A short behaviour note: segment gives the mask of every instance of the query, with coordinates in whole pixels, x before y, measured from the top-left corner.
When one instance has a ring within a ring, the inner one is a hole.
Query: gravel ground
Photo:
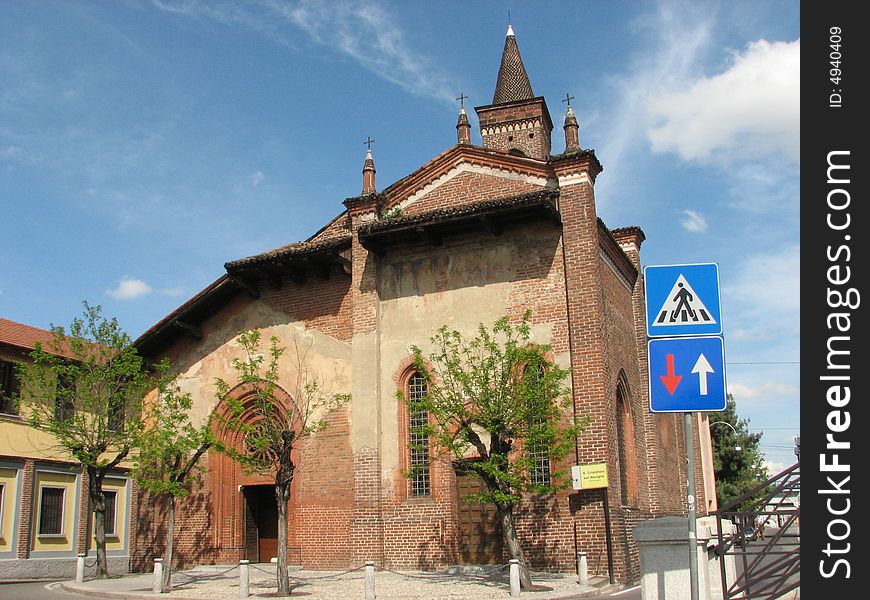
[[[491,598],[509,598],[509,584],[507,567],[495,567],[472,572],[396,572],[376,570],[375,587],[378,600],[449,600]],[[352,571],[336,572],[291,570],[292,596],[313,600],[362,600],[364,596],[364,566]],[[167,597],[206,598],[211,599],[238,598],[239,586],[239,570],[235,567],[202,567],[189,571],[173,574],[173,590]],[[560,597],[584,591],[573,574],[536,573],[532,575],[537,592],[530,596],[538,600]],[[273,597],[277,589],[275,567],[271,565],[251,564],[249,572],[251,597]]]

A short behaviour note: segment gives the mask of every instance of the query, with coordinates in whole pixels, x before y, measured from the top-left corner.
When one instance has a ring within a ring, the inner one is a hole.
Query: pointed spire
[[[476,107],[483,147],[539,160],[549,160],[551,147],[552,120],[543,97],[535,97],[524,66],[515,38],[512,26],[508,27],[493,103],[489,105]]]
[[[460,91],[460,96],[456,98],[461,104],[460,111],[456,127],[457,131],[457,138],[458,144],[470,144],[470,132],[471,128],[464,106],[464,100],[468,98]]]
[[[509,24],[507,32],[496,88],[493,99],[493,104],[498,104],[508,102],[533,98],[534,94],[526,71],[520,53],[512,27]]]
[[[566,145],[565,152],[576,151],[580,149],[579,140],[579,125],[570,102],[574,98],[567,94],[563,102],[567,102],[568,106],[566,115],[563,127],[565,134]]]
[[[364,143],[368,146],[365,158],[363,170],[363,186],[362,193],[363,195],[376,193],[375,180],[375,175],[376,171],[371,151],[371,145],[374,141],[369,136]]]

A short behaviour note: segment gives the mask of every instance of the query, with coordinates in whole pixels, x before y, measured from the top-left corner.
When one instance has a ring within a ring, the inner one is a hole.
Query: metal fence
[[[726,560],[720,560],[723,600],[772,600],[800,587],[800,469],[797,463],[759,485],[716,512],[718,535],[716,553],[721,557],[733,556],[736,569],[731,582],[727,581]],[[730,533],[723,528],[723,520],[730,520],[737,529]]]

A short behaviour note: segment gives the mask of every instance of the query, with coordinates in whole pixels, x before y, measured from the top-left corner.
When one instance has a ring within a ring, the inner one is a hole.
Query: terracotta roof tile
[[[5,344],[29,351],[35,349],[36,342],[40,343],[44,350],[48,351],[53,340],[53,335],[51,331],[23,324],[0,317],[0,344]],[[70,356],[65,351],[64,356]]]
[[[256,255],[225,263],[225,267],[228,271],[242,267],[278,259],[330,251],[349,247],[351,240],[350,236],[346,235],[329,239],[306,242],[299,242],[290,244]]]
[[[496,88],[492,104],[500,104],[513,101],[530,99],[534,97],[534,93],[521,57],[515,37],[511,32],[506,37]]]
[[[52,333],[47,330],[0,318],[0,343],[4,343],[28,349],[34,349],[36,341],[44,345],[53,339]]]
[[[522,195],[482,201],[449,208],[439,209],[423,213],[392,219],[372,222],[360,227],[360,233],[367,234],[417,223],[432,223],[452,217],[482,213],[497,208],[539,204],[543,202],[554,202],[558,198],[559,192],[555,190],[543,190]]]

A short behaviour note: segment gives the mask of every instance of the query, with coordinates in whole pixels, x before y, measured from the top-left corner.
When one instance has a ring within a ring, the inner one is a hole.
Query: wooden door
[[[467,496],[487,489],[484,483],[477,475],[460,469],[456,470],[459,519],[459,555],[461,564],[496,564],[502,561],[503,551],[502,529],[495,505],[477,502],[469,503],[463,499]]]
[[[278,556],[278,518],[277,503],[275,497],[274,485],[258,485],[256,486],[246,486],[244,492],[250,516],[255,527],[248,530],[255,530],[256,540],[249,539],[247,544],[249,560],[256,560],[260,562],[270,562],[271,558]],[[258,556],[254,557],[252,551],[255,547]]]

